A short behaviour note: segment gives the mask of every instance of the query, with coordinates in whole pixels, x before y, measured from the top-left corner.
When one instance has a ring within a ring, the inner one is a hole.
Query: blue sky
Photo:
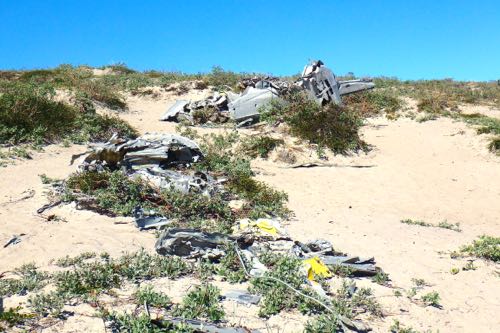
[[[52,67],[65,63],[98,66],[121,62],[138,70],[154,69],[190,72],[207,72],[214,64],[235,71],[273,73],[280,75],[296,74],[311,59],[321,59],[338,74],[353,72],[359,76],[394,76],[404,79],[454,78],[460,80],[485,80],[500,79],[500,0],[431,0],[412,1],[396,0],[266,1],[261,0],[163,1],[130,1],[80,0],[54,1],[0,0],[0,69],[26,69]]]

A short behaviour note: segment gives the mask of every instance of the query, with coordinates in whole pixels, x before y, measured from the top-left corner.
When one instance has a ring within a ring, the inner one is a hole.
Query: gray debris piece
[[[240,97],[232,101],[228,106],[231,118],[239,122],[248,119],[257,119],[259,116],[259,108],[265,105],[275,98],[279,98],[278,92],[270,82],[261,81],[256,84],[256,87],[247,87]]]
[[[20,243],[22,241],[21,236],[23,236],[26,234],[22,234],[18,235],[13,235],[11,239],[3,246],[5,248],[11,245],[14,245]]]
[[[357,79],[359,80],[354,80],[338,81],[339,85],[339,94],[341,95],[345,95],[365,90],[373,89],[376,85],[369,79]]]
[[[167,112],[159,119],[163,121],[178,120],[178,117],[179,113],[184,113],[186,107],[189,103],[189,101],[185,100],[177,100],[174,105],[171,106],[167,111]]]
[[[372,276],[377,274],[378,270],[375,265],[374,258],[364,259],[360,259],[359,257],[343,256],[320,256],[320,259],[327,265],[337,265],[347,267],[351,269],[354,275],[361,276]]]
[[[158,228],[172,223],[172,221],[164,217],[160,216],[150,216],[145,214],[143,208],[136,208],[134,211],[134,215],[136,226],[141,230],[145,229]]]
[[[301,78],[297,82],[296,84],[308,91],[311,96],[320,104],[323,105],[332,102],[338,105],[342,105],[341,95],[344,95],[374,88],[374,83],[369,79],[363,79],[342,81],[338,81],[332,71],[324,65],[322,61],[318,60],[312,62],[304,68]]]
[[[161,234],[156,243],[155,248],[158,253],[162,255],[174,255],[192,258],[202,257],[214,259],[224,255],[224,251],[219,248],[229,239],[227,235],[216,233],[208,233],[195,229],[187,229],[174,228],[166,230]]]
[[[133,169],[150,166],[156,166],[166,167],[179,164],[188,164],[196,162],[204,157],[200,149],[195,142],[187,138],[174,134],[148,133],[136,139],[127,141],[113,137],[106,143],[95,144],[91,146],[92,152],[85,158],[84,163],[89,164],[94,161],[103,162],[109,166],[125,165]]]
[[[332,71],[324,65],[322,61],[318,60],[319,61],[314,61],[304,67],[301,78],[298,80],[296,84],[306,90],[319,104],[323,105],[332,102],[338,105],[342,103],[339,91],[339,85]]]
[[[232,290],[228,292],[223,296],[227,299],[233,300],[239,303],[244,304],[254,304],[254,305],[258,304],[262,296],[250,294],[249,292],[240,290]]]

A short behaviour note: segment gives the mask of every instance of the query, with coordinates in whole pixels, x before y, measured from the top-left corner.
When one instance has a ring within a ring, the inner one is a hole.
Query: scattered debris
[[[305,66],[301,77],[296,84],[309,92],[312,98],[314,98],[319,104],[324,105],[328,103],[334,103],[338,105],[342,105],[341,95],[345,95],[356,92],[374,88],[374,84],[370,79],[366,79],[342,81],[337,81],[332,71],[324,65],[323,61],[320,60],[314,61]]]
[[[239,303],[244,304],[254,304],[254,305],[258,304],[262,296],[251,294],[249,292],[240,290],[232,290],[228,292],[223,296],[227,299],[233,300]]]
[[[174,255],[192,258],[202,257],[207,258],[219,258],[224,255],[224,251],[219,248],[230,239],[227,235],[216,233],[209,233],[194,229],[187,229],[173,228],[171,229],[167,229],[161,234],[156,243],[155,248],[158,253],[164,255]]]
[[[192,124],[196,123],[195,118],[196,112],[209,109],[213,111],[209,117],[202,117],[201,122],[226,122],[230,117],[240,126],[247,126],[259,119],[260,108],[264,106],[274,99],[279,99],[293,88],[306,90],[312,98],[322,105],[329,103],[342,104],[341,96],[374,88],[374,83],[369,79],[363,79],[343,81],[337,81],[332,71],[324,65],[319,59],[305,66],[301,78],[293,84],[273,77],[260,78],[256,77],[243,79],[238,86],[244,90],[240,95],[230,91],[223,93],[216,92],[204,100],[197,101],[177,100],[159,120],[166,121],[175,121],[179,122],[185,120]]]
[[[22,241],[21,236],[25,236],[27,234],[22,233],[19,235],[13,235],[12,238],[2,247],[6,248],[11,245],[14,245],[20,243]]]
[[[142,208],[137,208],[134,212],[135,222],[137,227],[141,230],[146,229],[157,228],[157,229],[161,227],[172,223],[172,221],[164,217],[160,216],[146,216]]]

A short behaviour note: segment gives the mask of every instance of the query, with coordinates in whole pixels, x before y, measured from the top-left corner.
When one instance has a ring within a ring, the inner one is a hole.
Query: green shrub
[[[117,133],[121,137],[129,138],[137,136],[137,132],[124,121],[116,117],[96,114],[94,109],[84,102],[84,97],[77,97],[77,108],[54,100],[55,91],[53,86],[49,84],[36,84],[32,82],[25,83],[21,82],[14,82],[0,88],[0,143],[19,143],[24,142],[47,143],[58,142],[67,137],[75,142],[98,141],[104,141],[110,138],[113,133]]]
[[[153,290],[152,286],[147,286],[136,291],[135,296],[137,303],[141,305],[145,303],[151,306],[159,308],[166,308],[171,305],[171,301],[169,297],[163,293],[157,292]]]
[[[491,236],[484,235],[480,236],[478,240],[474,240],[471,245],[463,246],[460,250],[462,253],[480,258],[482,258],[496,262],[500,262],[500,238]]]
[[[224,318],[225,314],[220,301],[220,290],[216,287],[210,284],[206,284],[201,286],[196,286],[194,290],[190,292],[184,298],[181,305],[174,309],[174,315],[189,319],[198,319],[205,318],[214,321],[219,321]]]
[[[368,146],[364,141],[360,139],[358,132],[363,123],[361,118],[358,113],[347,107],[342,107],[331,103],[324,106],[320,106],[314,101],[309,99],[306,94],[301,92],[290,95],[285,103],[275,102],[270,104],[268,108],[263,112],[263,119],[270,121],[283,121],[289,125],[291,134],[324,148],[329,148],[335,153],[342,154],[346,154],[352,151],[368,150]]]
[[[253,136],[243,142],[243,148],[245,152],[250,156],[254,158],[256,157],[267,158],[270,152],[280,145],[284,144],[284,141],[281,139],[276,139],[269,136]]]

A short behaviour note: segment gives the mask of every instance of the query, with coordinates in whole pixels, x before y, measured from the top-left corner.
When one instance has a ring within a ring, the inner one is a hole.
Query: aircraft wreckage
[[[193,122],[193,112],[207,108],[211,108],[217,111],[217,118],[232,119],[241,124],[249,124],[259,119],[259,110],[273,99],[280,99],[283,94],[292,89],[301,89],[307,92],[310,97],[322,105],[329,103],[343,105],[341,96],[374,88],[374,83],[369,79],[345,80],[337,80],[335,74],[319,60],[312,62],[304,67],[301,77],[293,84],[271,77],[246,79],[242,83],[245,88],[243,92],[239,94],[230,91],[223,93],[216,92],[207,98],[199,101],[177,100],[159,120],[166,121],[178,121],[185,120]]]

